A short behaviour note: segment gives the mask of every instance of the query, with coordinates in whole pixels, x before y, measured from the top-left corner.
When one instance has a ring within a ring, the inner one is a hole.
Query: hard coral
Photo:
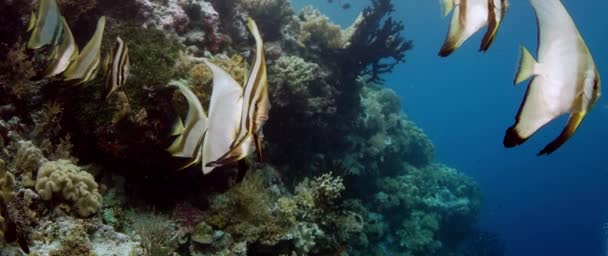
[[[18,40],[8,51],[4,60],[0,64],[0,89],[3,93],[2,104],[10,102],[11,98],[31,100],[30,96],[34,94],[36,87],[29,80],[36,75],[33,64],[26,52],[25,43]]]
[[[371,6],[364,9],[362,13],[362,18],[353,33],[345,52],[341,53],[342,68],[348,70],[353,70],[355,74],[362,75],[369,75],[369,81],[381,81],[379,75],[390,72],[395,66],[405,60],[405,52],[409,50],[413,47],[412,41],[406,40],[400,35],[404,28],[402,21],[396,21],[391,17],[391,13],[395,11],[391,0],[373,0]],[[387,63],[385,59],[392,59]]]
[[[302,45],[334,49],[341,49],[347,46],[348,41],[343,34],[345,34],[338,25],[330,21],[328,17],[320,13],[320,11],[310,6],[308,6],[301,10],[298,16],[300,20],[298,40]]]
[[[272,245],[276,244],[280,239],[286,235],[289,227],[284,226],[285,222],[280,219],[281,215],[272,211],[273,206],[274,196],[266,185],[264,178],[259,172],[255,173],[250,173],[244,178],[242,182],[236,185],[224,194],[215,197],[211,206],[212,216],[206,221],[212,225],[228,232],[240,240],[252,243],[258,242],[263,244]]]
[[[293,111],[303,112],[310,117],[320,113],[325,113],[330,114],[332,110],[332,93],[323,93],[317,92],[316,88],[320,86],[318,79],[322,74],[319,65],[313,62],[308,62],[297,56],[283,55],[269,67],[269,86],[270,92],[273,98],[273,107],[284,108],[289,108]],[[324,104],[312,104],[315,102],[324,102]],[[320,98],[320,100],[314,100]]]
[[[102,198],[98,191],[98,186],[93,177],[93,176],[67,160],[60,160],[56,161],[50,161],[43,164],[38,171],[35,188],[43,200],[51,200],[54,194],[60,194],[62,198],[73,202],[78,214],[81,216],[86,217],[97,212],[101,208]]]
[[[237,4],[241,8],[258,23],[266,41],[273,41],[279,36],[282,29],[289,21],[294,12],[289,1],[290,0],[237,0]]]

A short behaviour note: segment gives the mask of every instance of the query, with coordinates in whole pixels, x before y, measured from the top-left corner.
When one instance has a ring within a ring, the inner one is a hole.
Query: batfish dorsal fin
[[[208,162],[216,160],[226,152],[230,150],[230,146],[235,141],[240,121],[243,101],[243,89],[228,73],[218,66],[206,60],[205,63],[212,71],[213,75],[213,90],[211,96],[209,110],[209,124],[202,149],[202,157],[203,161],[202,170],[204,174],[210,173],[216,166],[207,166]]]

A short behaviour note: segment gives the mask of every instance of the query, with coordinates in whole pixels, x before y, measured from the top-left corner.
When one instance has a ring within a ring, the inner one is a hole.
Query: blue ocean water
[[[477,52],[483,33],[478,33],[467,41],[464,46],[447,59],[436,56],[448,29],[449,18],[443,18],[438,1],[418,0],[395,1],[396,13],[405,23],[405,37],[414,40],[414,50],[407,52],[407,63],[398,66],[392,74],[386,76],[386,85],[396,90],[401,97],[404,112],[422,127],[435,144],[437,159],[458,169],[475,178],[482,190],[484,203],[479,226],[497,232],[507,243],[507,255],[525,256],[530,255],[571,255],[591,256],[606,255],[606,235],[603,226],[608,220],[608,168],[605,160],[608,143],[608,95],[600,99],[577,132],[563,147],[550,156],[536,157],[536,153],[561,132],[565,117],[555,121],[520,147],[507,150],[501,144],[506,128],[512,124],[525,91],[525,83],[513,87],[512,82],[519,58],[519,46],[523,44],[534,54],[537,46],[537,28],[533,10],[527,1],[513,1],[494,44],[486,55]],[[608,77],[608,48],[604,44],[608,38],[608,20],[604,19],[608,2],[585,0],[561,0],[572,16],[592,53],[601,74]],[[368,1],[340,1],[353,6],[346,10],[325,0],[296,0],[292,2],[297,9],[310,4],[320,9],[334,21],[344,26],[348,26]]]

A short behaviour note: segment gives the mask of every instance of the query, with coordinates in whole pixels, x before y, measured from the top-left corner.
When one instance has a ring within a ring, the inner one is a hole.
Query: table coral
[[[42,165],[38,171],[35,187],[40,196],[44,200],[51,200],[55,194],[59,194],[64,200],[72,201],[77,212],[81,216],[85,217],[95,213],[101,208],[102,198],[98,191],[98,186],[93,176],[67,160],[59,160],[57,161],[49,161]]]

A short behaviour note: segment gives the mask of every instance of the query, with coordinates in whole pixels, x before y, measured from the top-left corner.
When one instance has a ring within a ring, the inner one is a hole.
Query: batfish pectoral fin
[[[583,112],[575,112],[571,114],[566,126],[558,137],[550,143],[542,150],[537,154],[537,156],[550,154],[557,150],[560,146],[564,144],[575,132],[582,122],[587,112],[581,111]]]
[[[528,50],[523,46],[520,47],[521,54],[519,66],[514,80],[514,84],[518,84],[525,80],[529,79],[531,76],[535,75],[535,68],[538,64],[534,58]]]
[[[454,8],[455,4],[455,0],[440,0],[440,3],[442,7],[443,12],[443,16],[447,16]]]
[[[454,13],[451,20],[450,25],[449,31],[445,40],[438,54],[438,55],[442,57],[446,57],[450,55],[462,45],[465,40],[464,32],[464,28],[460,18],[461,6],[455,6]]]

